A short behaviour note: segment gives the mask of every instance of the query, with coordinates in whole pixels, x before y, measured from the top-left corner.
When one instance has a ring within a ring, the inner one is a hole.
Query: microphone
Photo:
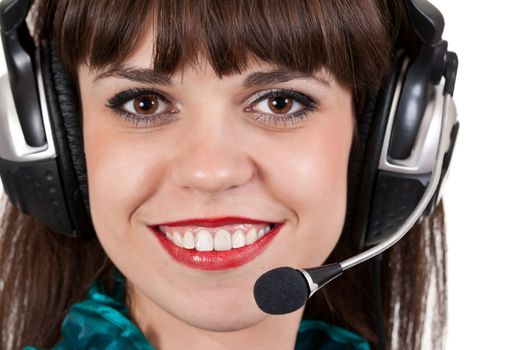
[[[336,263],[315,268],[298,270],[290,267],[280,267],[269,271],[263,274],[256,282],[254,288],[254,296],[257,304],[261,310],[269,314],[277,315],[289,313],[297,310],[303,306],[311,295],[317,290],[335,278],[342,274],[343,270],[340,264]]]
[[[444,157],[449,145],[445,137],[451,134],[444,131],[450,129],[448,118],[443,118],[441,122],[441,130],[436,159],[429,183],[420,201],[414,210],[394,234],[388,238],[374,246],[342,262],[308,269],[295,269],[291,267],[280,267],[266,272],[256,281],[253,292],[255,300],[260,309],[268,314],[277,315],[286,314],[300,309],[315,292],[343,273],[347,269],[372,258],[388,249],[400,240],[414,225],[422,215],[435,194],[440,181]],[[445,107],[450,101],[449,94],[445,100]]]

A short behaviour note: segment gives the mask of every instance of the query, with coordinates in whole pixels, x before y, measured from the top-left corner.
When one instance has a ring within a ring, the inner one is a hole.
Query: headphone
[[[415,209],[427,187],[434,168],[441,131],[440,126],[444,118],[448,120],[447,150],[440,175],[440,182],[425,212],[429,215],[440,198],[441,184],[447,173],[458,129],[454,104],[452,99],[458,62],[456,54],[447,50],[447,42],[441,39],[445,22],[440,12],[426,0],[404,0],[407,15],[411,23],[414,37],[419,44],[419,51],[415,57],[400,54],[385,83],[376,95],[369,98],[358,124],[359,137],[352,150],[348,173],[348,206],[345,226],[352,232],[352,242],[361,249],[385,240],[397,230]],[[88,189],[80,113],[74,85],[61,63],[55,48],[45,41],[35,45],[25,21],[31,5],[31,0],[3,0],[0,5],[0,19],[1,35],[8,72],[0,80],[0,173],[6,194],[14,205],[54,231],[86,240],[95,235],[89,212]]]

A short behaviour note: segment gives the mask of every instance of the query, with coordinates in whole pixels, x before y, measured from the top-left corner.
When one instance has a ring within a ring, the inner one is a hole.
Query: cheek
[[[284,153],[280,161],[281,165],[286,171],[282,172],[282,177],[278,180],[281,184],[283,194],[296,204],[297,210],[322,210],[324,204],[334,202],[343,198],[342,194],[346,194],[346,178],[349,144],[342,144],[329,138],[320,137],[315,140],[311,139],[303,143],[300,152],[295,151],[288,154]]]
[[[346,211],[347,177],[348,162],[353,130],[352,115],[350,111],[333,117],[333,122],[318,128],[310,133],[304,133],[303,136],[280,146],[280,151],[267,152],[266,159],[272,159],[271,163],[272,169],[267,171],[268,181],[274,185],[274,195],[292,211],[294,218],[291,223],[296,227],[293,234],[291,245],[296,253],[295,262],[298,266],[309,266],[321,264],[328,256],[333,249],[341,233]]]
[[[150,155],[155,151],[154,145],[142,142],[140,146],[131,138],[112,130],[103,123],[96,121],[97,116],[85,115],[84,136],[91,212],[97,232],[113,232],[123,234],[129,230],[130,219],[133,213],[140,205],[154,190],[158,171],[153,171],[153,159]]]

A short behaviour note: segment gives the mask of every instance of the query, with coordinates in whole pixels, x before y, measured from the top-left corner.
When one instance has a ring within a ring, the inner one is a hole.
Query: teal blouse
[[[101,283],[97,282],[89,289],[87,298],[73,306],[65,318],[61,327],[62,339],[60,343],[55,346],[52,350],[99,350],[153,350],[152,346],[140,330],[129,318],[128,309],[124,302],[125,298],[125,283],[124,278],[121,274],[117,274],[115,287],[110,293],[105,293]],[[317,320],[303,320],[299,328],[295,350],[370,350],[368,342],[358,335],[345,329]],[[23,350],[39,350],[34,347],[26,346]]]

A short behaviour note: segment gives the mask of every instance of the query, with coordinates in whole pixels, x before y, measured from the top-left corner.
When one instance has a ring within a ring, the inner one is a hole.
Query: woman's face
[[[252,292],[256,279],[266,271],[279,266],[309,267],[321,264],[333,249],[340,235],[345,215],[347,163],[353,131],[353,105],[351,91],[337,82],[331,74],[322,71],[312,75],[294,73],[254,59],[243,73],[218,78],[207,62],[168,76],[154,74],[152,70],[152,37],[147,35],[128,59],[120,66],[111,70],[92,70],[85,66],[79,68],[79,77],[84,123],[84,137],[92,218],[99,240],[112,260],[127,278],[134,317],[152,322],[180,322],[203,329],[220,331],[244,329],[264,321],[267,316],[256,307]]]

